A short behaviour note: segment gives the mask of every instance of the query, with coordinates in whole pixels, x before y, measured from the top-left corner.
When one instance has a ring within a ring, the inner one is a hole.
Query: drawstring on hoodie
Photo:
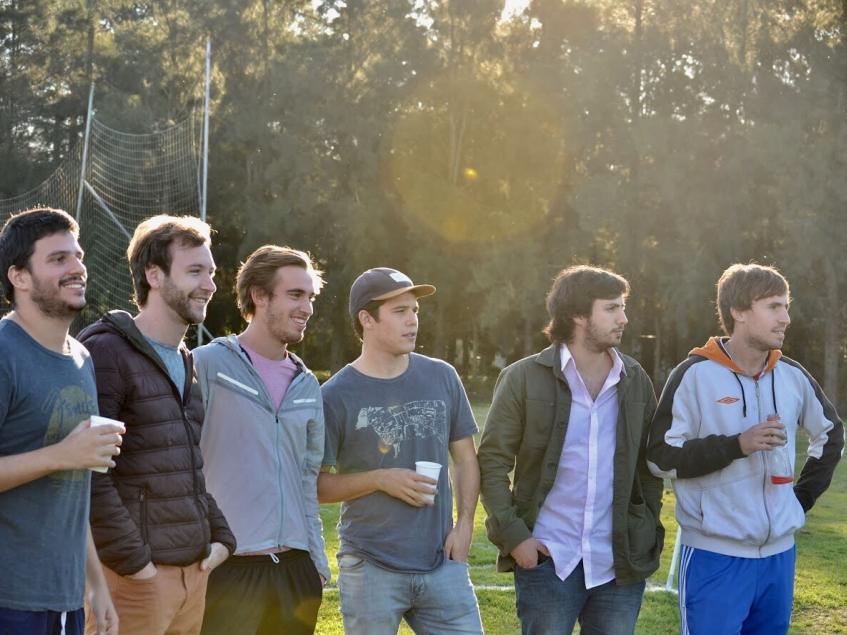
[[[738,384],[741,390],[742,395],[743,411],[743,417],[746,418],[747,414],[747,410],[746,397],[743,385],[737,373],[733,371],[732,373]]]
[[[774,410],[774,415],[779,415],[778,409],[776,401],[775,388],[775,379],[776,365],[771,369],[772,389],[772,399]]]
[[[771,383],[772,401],[774,410],[773,414],[779,415],[775,391],[775,375],[776,367],[774,366],[771,370]],[[733,371],[732,373],[736,380],[741,390],[743,409],[743,417],[747,417],[747,410],[746,397],[743,385],[737,373]]]

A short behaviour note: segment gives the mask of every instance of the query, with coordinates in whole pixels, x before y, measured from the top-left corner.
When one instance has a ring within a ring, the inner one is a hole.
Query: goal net
[[[93,116],[91,122],[87,160],[82,164],[82,140],[69,158],[39,186],[28,192],[9,199],[0,199],[0,216],[3,222],[13,213],[37,206],[58,207],[77,217],[80,227],[80,242],[85,252],[88,271],[87,306],[77,319],[72,330],[76,332],[97,319],[107,310],[118,309],[133,311],[131,278],[126,257],[126,250],[134,229],[143,218],[160,213],[180,215],[197,214],[200,208],[200,118],[194,114],[170,127],[143,134],[133,134],[113,129]],[[82,188],[81,204],[77,207],[80,184]]]

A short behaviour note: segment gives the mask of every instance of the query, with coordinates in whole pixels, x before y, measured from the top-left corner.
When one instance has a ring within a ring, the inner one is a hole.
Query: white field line
[[[486,591],[514,593],[514,585],[500,585],[478,584],[473,584],[474,591]],[[664,585],[654,584],[648,584],[645,591],[647,593],[670,593],[674,595],[678,594],[677,590],[667,590]],[[323,590],[323,594],[336,594],[338,590],[334,582],[330,582]],[[484,565],[476,565],[481,568]]]

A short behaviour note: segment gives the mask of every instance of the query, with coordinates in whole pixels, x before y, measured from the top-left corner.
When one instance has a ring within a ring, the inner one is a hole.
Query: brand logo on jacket
[[[718,403],[726,405],[732,404],[737,402],[741,400],[740,399],[735,397],[730,396],[726,396],[716,401],[716,403]]]

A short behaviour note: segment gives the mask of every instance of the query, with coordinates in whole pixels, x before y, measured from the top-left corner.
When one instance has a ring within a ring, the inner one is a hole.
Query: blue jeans
[[[345,633],[349,635],[396,635],[403,618],[417,634],[482,634],[482,629],[479,608],[468,573],[467,564],[447,559],[437,570],[426,573],[405,573],[386,570],[358,556],[344,555],[339,558],[338,586]]]
[[[640,609],[645,585],[645,581],[624,585],[617,585],[614,580],[591,589],[586,589],[582,561],[563,582],[556,574],[553,561],[549,556],[534,569],[515,568],[516,605],[523,635],[538,635],[571,634],[578,619],[582,635],[632,635]]]

